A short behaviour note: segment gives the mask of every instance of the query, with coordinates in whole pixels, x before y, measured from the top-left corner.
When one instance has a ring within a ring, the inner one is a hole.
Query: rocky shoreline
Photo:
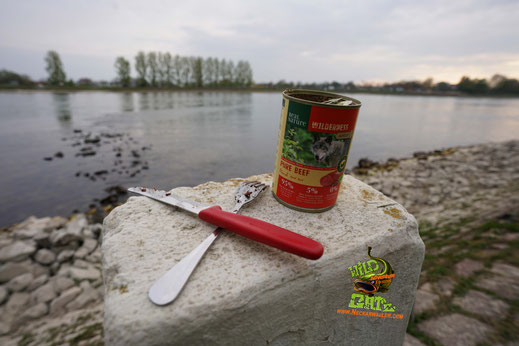
[[[104,290],[101,272],[101,253],[100,248],[102,225],[98,223],[90,223],[86,215],[78,214],[69,219],[59,217],[29,218],[19,224],[3,230],[0,235],[0,335],[18,336],[19,341],[23,339],[25,344],[32,340],[38,344],[68,343],[73,344],[83,338],[82,333],[87,330],[89,343],[102,342],[102,301]],[[68,331],[65,339],[56,333],[63,323],[59,323],[57,327],[52,327],[52,319],[64,322]],[[5,345],[12,343],[15,339],[8,337],[0,338],[0,344]],[[71,326],[80,321],[77,333],[72,333]],[[43,325],[44,334],[34,334],[39,325]],[[85,312],[90,312],[91,317],[85,318]],[[76,320],[71,319],[71,315],[77,315]],[[98,326],[94,332],[91,326]]]
[[[459,309],[453,314],[438,308],[468,299],[487,301],[492,291],[490,284],[481,288],[467,286],[466,279],[479,274],[482,279],[497,275],[504,267],[509,273],[507,294],[519,293],[516,283],[510,281],[518,271],[517,257],[506,263],[498,255],[514,250],[518,239],[517,234],[508,229],[493,233],[497,246],[492,256],[478,260],[473,253],[452,259],[452,271],[471,272],[464,280],[444,274],[439,275],[429,256],[440,257],[462,241],[479,241],[466,236],[487,220],[507,220],[507,224],[513,224],[519,207],[519,141],[508,141],[415,154],[413,158],[391,159],[382,164],[363,159],[351,174],[399,202],[415,215],[421,225],[421,234],[427,249],[415,310],[409,329],[414,336],[408,335],[406,343],[410,345],[433,344],[443,341],[440,331],[461,321],[472,337],[460,339],[463,344],[499,341],[504,344],[517,336],[519,326],[512,323],[511,337],[499,338],[500,329],[493,325],[487,326],[476,313]],[[101,260],[100,251],[102,226],[88,215],[78,214],[68,219],[58,217],[30,218],[17,225],[0,230],[0,345],[103,344],[103,309],[102,305],[104,290],[101,274]],[[507,298],[499,298],[496,303],[506,320],[517,316],[516,304]],[[465,334],[456,330],[451,336],[453,341]],[[471,330],[470,326],[477,326],[479,332]],[[459,285],[470,288],[463,292]],[[483,233],[474,231],[480,238]],[[468,298],[460,293],[470,293]],[[497,267],[492,265],[495,258]],[[457,232],[452,231],[455,224]]]

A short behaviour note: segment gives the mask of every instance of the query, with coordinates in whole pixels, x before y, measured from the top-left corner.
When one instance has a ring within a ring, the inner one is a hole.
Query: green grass
[[[466,218],[452,224],[439,227],[435,227],[429,223],[420,223],[420,234],[426,246],[426,252],[421,271],[427,271],[424,282],[437,282],[449,276],[456,282],[451,297],[440,295],[440,300],[433,310],[427,311],[417,316],[411,316],[407,331],[427,345],[440,345],[437,341],[418,329],[418,326],[421,322],[447,314],[458,313],[477,319],[490,326],[494,329],[493,333],[487,336],[486,340],[478,345],[493,345],[499,343],[505,344],[519,339],[519,329],[514,322],[514,318],[519,312],[519,299],[511,301],[502,297],[498,293],[476,287],[478,278],[488,274],[488,270],[495,263],[502,262],[519,267],[519,240],[507,241],[502,240],[503,234],[519,232],[519,213],[512,215],[505,215],[501,218],[477,221],[476,218]],[[504,319],[494,321],[476,314],[471,313],[452,303],[453,297],[465,295],[469,290],[478,290],[494,298],[507,302],[511,307]],[[466,278],[457,276],[454,267],[457,263],[467,258],[482,262],[486,268],[475,272]],[[497,243],[505,243],[509,246],[504,249],[497,249],[492,246]],[[461,228],[469,229],[465,233],[460,233]]]
[[[73,346],[77,345],[82,341],[89,340],[99,335],[103,336],[103,324],[101,323],[96,323],[90,325],[83,329],[81,333],[77,335],[70,341],[70,345]],[[103,345],[102,341],[98,343],[93,343],[89,345]]]
[[[18,345],[19,346],[26,346],[31,344],[34,340],[34,336],[32,333],[28,332],[26,333],[24,333],[22,339],[19,340]]]

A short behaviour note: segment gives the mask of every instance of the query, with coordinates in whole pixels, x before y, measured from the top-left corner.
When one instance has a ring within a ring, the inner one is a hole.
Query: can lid
[[[287,98],[304,104],[320,106],[334,108],[360,108],[361,104],[359,100],[346,96],[338,94],[327,92],[313,90],[301,89],[287,89],[283,91],[283,95]]]

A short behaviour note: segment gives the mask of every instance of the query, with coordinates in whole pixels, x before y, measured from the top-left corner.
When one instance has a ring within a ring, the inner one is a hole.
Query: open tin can
[[[283,92],[281,117],[272,189],[275,198],[284,205],[297,210],[307,212],[321,212],[331,209],[336,202],[342,177],[345,170],[349,151],[361,102],[355,99],[337,94],[312,90],[296,89],[288,89]]]

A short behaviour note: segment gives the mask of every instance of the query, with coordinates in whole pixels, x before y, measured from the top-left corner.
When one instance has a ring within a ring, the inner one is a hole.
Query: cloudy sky
[[[308,82],[332,81],[379,82],[432,77],[437,81],[457,82],[463,74],[487,79],[497,72],[519,79],[519,1],[490,0],[486,1],[465,0],[431,1],[402,0],[310,1],[243,1],[211,0],[168,1],[34,0],[0,1],[0,67],[39,78],[45,77],[44,54],[51,49],[58,51],[64,64],[68,77],[75,79],[82,77],[111,80],[115,77],[114,61],[117,56],[124,56],[133,63],[136,51],[167,51],[176,54],[250,61],[256,82],[284,80]]]

